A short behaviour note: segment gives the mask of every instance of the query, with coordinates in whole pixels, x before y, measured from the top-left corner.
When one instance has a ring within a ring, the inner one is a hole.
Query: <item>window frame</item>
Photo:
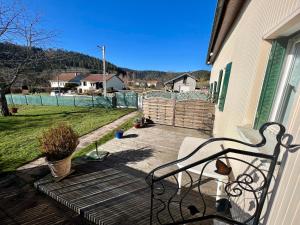
[[[283,110],[284,102],[286,98],[287,83],[289,82],[290,76],[290,69],[294,59],[295,47],[297,43],[300,43],[300,34],[299,34],[294,37],[289,39],[286,53],[285,58],[283,62],[283,68],[280,76],[279,85],[276,93],[275,98],[270,115],[269,120],[272,121],[281,122],[279,121],[282,115]]]

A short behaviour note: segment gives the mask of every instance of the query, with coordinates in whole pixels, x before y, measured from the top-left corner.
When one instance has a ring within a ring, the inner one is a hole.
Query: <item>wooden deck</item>
[[[91,162],[76,167],[76,172],[69,177],[62,181],[57,183],[52,180],[51,176],[47,176],[34,184],[36,188],[61,203],[70,208],[87,219],[97,224],[111,224],[109,225],[130,224],[149,225],[150,195],[149,189],[144,179],[136,175],[132,175],[128,171],[124,172],[119,169],[115,169],[100,162]]]
[[[150,189],[144,179],[145,174],[143,174],[130,168],[126,167],[116,169],[108,165],[108,162],[89,162],[75,167],[76,172],[60,182],[54,182],[50,175],[38,181],[34,184],[37,189],[78,213],[85,219],[96,224],[105,225],[150,225]],[[173,205],[173,210],[175,217],[181,218],[178,212],[178,206]],[[184,213],[186,215],[190,212],[186,209]],[[168,214],[163,218],[168,220]],[[202,223],[206,225],[211,223]]]
[[[99,149],[112,153],[106,160],[102,162],[82,161],[74,165],[75,172],[65,179],[60,182],[54,182],[50,174],[40,180],[36,181],[34,185],[40,191],[79,214],[82,217],[96,224],[115,225],[150,225],[150,189],[146,183],[145,178],[149,171],[158,166],[177,158],[178,150],[183,139],[187,136],[204,137],[203,133],[195,130],[180,128],[176,128],[165,126],[153,126],[153,127],[142,129],[132,129],[126,132],[125,138],[118,140],[114,139],[99,147]],[[170,206],[174,208],[174,216],[179,215],[177,206]],[[214,192],[216,187],[208,185],[208,190]],[[167,215],[163,218],[171,222]],[[172,181],[169,185],[176,185]]]
[[[18,225],[22,224],[39,225],[47,225],[62,224],[66,225],[83,224],[90,225],[92,224],[70,209],[50,199],[46,196],[38,192],[19,175],[12,174],[4,177],[0,175],[0,225]]]

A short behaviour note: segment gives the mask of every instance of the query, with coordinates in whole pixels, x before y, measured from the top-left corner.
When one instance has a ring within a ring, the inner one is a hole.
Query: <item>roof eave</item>
[[[186,75],[194,79],[197,79],[195,77],[188,73],[184,73],[176,77],[165,82],[164,81],[164,85],[165,85],[174,81],[185,75]]]
[[[209,64],[213,64],[223,45],[224,41],[225,41],[228,34],[231,30],[243,6],[247,1],[243,0],[218,0],[212,29],[209,46],[206,59],[206,63]]]

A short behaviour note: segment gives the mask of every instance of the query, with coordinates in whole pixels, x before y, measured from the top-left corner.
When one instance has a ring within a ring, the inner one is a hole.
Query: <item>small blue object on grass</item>
[[[124,131],[123,130],[119,130],[115,132],[115,138],[120,139],[124,136],[123,135]]]

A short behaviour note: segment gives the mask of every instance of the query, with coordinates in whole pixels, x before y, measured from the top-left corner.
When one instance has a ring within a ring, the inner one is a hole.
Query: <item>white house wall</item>
[[[232,66],[228,89],[225,104],[224,111],[220,112],[216,107],[215,123],[214,126],[214,136],[223,136],[241,139],[237,126],[243,126],[253,127],[255,117],[271,46],[271,40],[267,40],[268,37],[276,38],[281,36],[285,36],[289,33],[277,32],[289,30],[288,27],[282,28],[289,20],[293,20],[300,15],[300,0],[251,0],[246,3],[238,21],[223,46],[212,68],[210,82],[218,81],[219,72],[224,69],[228,63],[232,62]],[[300,176],[300,149],[299,152],[288,155],[285,169],[281,175],[281,181],[276,192],[275,198],[267,216],[268,220],[263,222],[269,225],[281,225],[285,224],[294,225],[299,224],[300,216]],[[291,121],[288,130],[294,137],[294,142],[300,143],[300,102],[298,102],[298,108],[294,109],[294,120]],[[234,168],[239,166],[233,163]]]
[[[50,81],[51,88],[56,88],[61,87],[59,88],[64,88],[66,83],[67,83],[69,82],[62,81],[56,82],[58,81]]]
[[[80,86],[77,87],[77,90],[81,89],[83,93],[84,92],[85,92],[89,90],[95,90],[95,86],[92,86],[92,83],[88,81],[84,81],[86,82],[86,86],[83,85],[84,80],[83,82],[82,80]]]
[[[194,91],[196,87],[196,83],[195,79],[192,78],[188,76],[186,80],[186,84],[183,83],[184,80],[183,77],[178,80],[174,83],[174,87],[173,90],[178,91],[180,91],[180,86],[189,86],[189,91]],[[183,89],[186,90],[186,89],[187,88]]]
[[[213,65],[211,75],[211,82],[218,80],[219,71],[225,68],[227,63],[232,62],[232,67],[230,79],[225,103],[225,107],[223,112],[216,111],[216,119],[214,132],[216,136],[221,136],[225,135],[236,136],[235,129],[237,125],[253,125],[261,89],[269,54],[271,47],[271,42],[267,40],[262,39],[270,30],[300,7],[300,1],[296,0],[251,0],[246,6],[246,10],[243,12],[239,21],[228,38]]]
[[[124,87],[124,83],[118,78],[114,76],[115,77],[113,77],[107,81],[107,88],[111,88],[112,87],[116,90],[122,90]],[[77,90],[82,89],[82,92],[85,92],[89,90],[96,90],[96,85],[93,86],[93,83],[88,81],[84,81],[86,82],[86,86],[83,85],[83,81],[82,81],[80,86],[77,87]]]

